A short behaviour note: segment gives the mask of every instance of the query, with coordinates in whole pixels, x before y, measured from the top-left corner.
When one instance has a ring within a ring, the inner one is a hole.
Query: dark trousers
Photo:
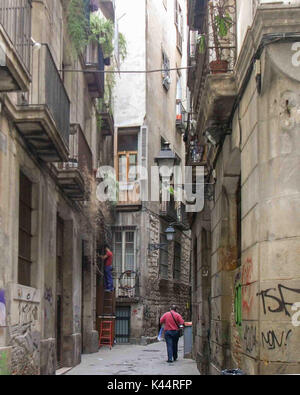
[[[104,269],[104,281],[105,289],[108,290],[113,291],[113,284],[112,271],[112,267],[111,265],[109,266],[105,266]]]
[[[175,361],[178,357],[178,347],[179,335],[179,331],[175,330],[177,331],[166,331],[165,334],[165,338],[167,347],[168,359],[170,361],[174,358]]]

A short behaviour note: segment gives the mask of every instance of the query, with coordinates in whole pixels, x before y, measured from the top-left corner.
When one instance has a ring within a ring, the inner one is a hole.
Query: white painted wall
[[[120,32],[125,36],[127,43],[127,57],[121,65],[121,70],[146,70],[146,19],[145,0],[132,0],[128,1],[120,0],[116,0],[116,19],[120,18],[118,23]],[[122,74],[116,76],[116,86],[114,92],[114,113],[115,127],[126,127],[142,125],[146,112],[146,74]]]

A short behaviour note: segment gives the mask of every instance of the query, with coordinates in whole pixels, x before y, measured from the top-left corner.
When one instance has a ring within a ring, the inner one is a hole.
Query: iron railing
[[[206,152],[207,150],[205,145],[199,143],[198,139],[194,138],[189,140],[188,150],[186,159],[187,166],[195,166],[204,165],[206,162]]]
[[[196,72],[199,77],[198,94],[201,96],[207,75],[213,73],[212,62],[218,61],[222,61],[226,63],[226,68],[220,72],[224,73],[228,73],[232,72],[236,61],[237,52],[236,43],[236,0],[212,0],[206,3],[206,15],[203,21],[198,37],[196,51],[197,70]],[[216,21],[220,14],[226,18],[231,19],[231,26],[228,27],[226,36],[221,37],[218,33],[217,23]],[[198,95],[198,106],[200,101]]]
[[[128,270],[122,273],[116,273],[114,281],[115,281],[116,295],[116,297],[121,298],[131,298],[138,297],[138,276],[136,272],[131,270]]]
[[[175,202],[173,197],[171,195],[170,200],[171,201],[162,201],[160,204],[160,216],[168,220],[169,220],[177,221],[177,211],[175,207]]]
[[[91,175],[93,169],[92,152],[80,127],[77,127],[75,133],[70,135],[69,140],[69,162],[60,163],[59,166],[60,169],[78,169],[84,173],[86,172]],[[78,125],[72,125],[74,128]]]
[[[104,56],[101,45],[97,42],[96,41],[92,41],[87,45],[84,56],[85,65],[89,68],[100,71],[94,75],[97,79],[99,81],[99,85],[104,88],[105,79],[104,72],[100,72],[105,70],[105,65]]]
[[[0,22],[10,39],[15,48],[17,53],[28,71],[30,70],[31,44],[31,0],[0,0]]]
[[[176,105],[176,127],[180,129],[184,129],[185,128],[185,124],[186,118],[187,113],[181,101],[179,101]]]
[[[67,147],[69,146],[70,113],[70,102],[62,80],[48,46],[49,45],[43,44],[39,50],[33,52],[32,67],[32,81],[28,103],[28,105],[45,105],[49,110],[54,120],[59,133],[63,139]]]

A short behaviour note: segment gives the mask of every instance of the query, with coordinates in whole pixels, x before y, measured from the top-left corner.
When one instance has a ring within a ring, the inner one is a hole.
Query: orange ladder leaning
[[[112,321],[104,320],[106,321],[101,321],[100,333],[99,342],[99,348],[102,346],[106,345],[110,346],[110,350],[112,348],[113,344],[113,337],[114,339],[113,332],[113,325]]]

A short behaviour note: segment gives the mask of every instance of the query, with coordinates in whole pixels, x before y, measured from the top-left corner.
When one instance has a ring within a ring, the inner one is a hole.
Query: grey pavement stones
[[[177,361],[171,364],[167,363],[166,342],[158,342],[146,346],[142,345],[114,345],[111,351],[108,347],[101,347],[98,353],[82,355],[82,363],[65,374],[68,375],[163,375],[199,375],[195,361],[190,359],[183,359],[183,338],[181,338],[179,344],[179,357]]]

